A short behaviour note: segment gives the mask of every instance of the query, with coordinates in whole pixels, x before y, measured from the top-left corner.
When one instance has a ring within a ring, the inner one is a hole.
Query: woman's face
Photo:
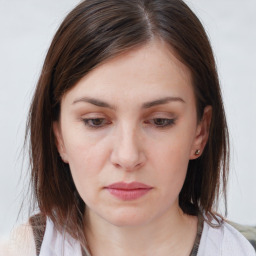
[[[195,151],[203,147],[205,133],[203,128],[203,122],[197,123],[196,104],[192,86],[190,72],[172,53],[165,43],[159,41],[155,41],[114,58],[100,65],[83,78],[68,92],[63,97],[61,103],[61,113],[59,122],[54,124],[54,129],[60,154],[65,162],[69,164],[74,182],[81,197],[87,206],[87,211],[92,218],[99,219],[118,226],[128,226],[141,225],[178,212],[178,197],[185,179],[189,160],[196,158]]]

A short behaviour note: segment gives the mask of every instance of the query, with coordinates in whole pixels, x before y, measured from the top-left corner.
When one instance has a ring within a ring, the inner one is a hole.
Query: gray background
[[[79,1],[75,0],[0,0],[0,127],[0,158],[1,162],[0,175],[0,237],[5,235],[17,224],[16,219],[23,194],[24,186],[24,173],[21,177],[22,165],[20,154],[22,148],[27,111],[45,55],[55,31],[64,17]],[[207,30],[215,52],[223,93],[231,139],[231,172],[229,185],[228,208],[228,218],[239,223],[256,225],[256,169],[254,161],[256,157],[256,66],[255,62],[256,58],[256,0],[189,0],[186,1],[199,17]],[[19,222],[23,221],[21,217]]]

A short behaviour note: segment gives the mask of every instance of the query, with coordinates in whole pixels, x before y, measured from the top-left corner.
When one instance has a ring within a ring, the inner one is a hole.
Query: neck
[[[113,256],[144,255],[150,256],[157,255],[184,255],[188,256],[191,250],[192,250],[197,230],[197,218],[185,214],[179,209],[176,211],[166,213],[160,218],[141,225],[131,226],[116,226],[110,223],[88,210],[86,211],[85,220],[86,225],[85,230],[87,240],[92,256],[110,255]]]

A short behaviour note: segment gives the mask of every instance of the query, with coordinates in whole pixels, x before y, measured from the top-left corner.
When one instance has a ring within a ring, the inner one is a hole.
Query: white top
[[[238,231],[232,227],[232,226],[225,222],[223,224],[220,228],[214,228],[210,226],[204,221],[204,226],[199,247],[198,254],[197,256],[256,256],[256,253],[254,249],[247,239]]]
[[[204,225],[200,243],[197,256],[256,256],[256,253],[254,249],[247,239],[229,224],[225,223],[219,228],[214,228],[210,226],[204,221]],[[44,237],[41,248],[40,256],[82,256],[81,250],[79,242],[67,235],[60,234],[54,227],[54,225],[50,219],[47,219],[46,228]],[[16,232],[16,240],[10,240],[9,243],[4,246],[2,245],[0,249],[0,256],[36,256],[32,229],[28,225]],[[88,256],[90,255],[87,251]]]

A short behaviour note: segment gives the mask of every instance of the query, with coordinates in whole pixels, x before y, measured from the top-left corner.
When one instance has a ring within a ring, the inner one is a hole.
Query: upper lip
[[[114,183],[108,186],[107,187],[107,188],[114,189],[130,190],[135,189],[148,189],[152,188],[151,186],[138,182],[124,183],[126,182],[116,182],[118,183]]]

